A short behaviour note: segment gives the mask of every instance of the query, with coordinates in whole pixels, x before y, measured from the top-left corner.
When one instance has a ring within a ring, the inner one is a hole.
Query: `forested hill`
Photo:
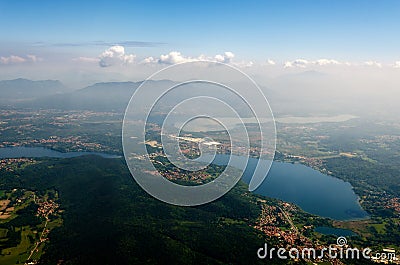
[[[259,215],[259,207],[252,196],[248,193],[244,184],[239,185],[221,199],[207,205],[196,207],[177,207],[160,202],[147,194],[135,183],[122,159],[106,159],[95,156],[88,156],[69,159],[44,161],[24,169],[17,178],[11,174],[2,178],[1,183],[11,187],[22,187],[39,192],[49,189],[58,190],[61,208],[63,212],[63,226],[53,229],[49,236],[50,240],[46,245],[40,264],[56,264],[61,260],[65,261],[61,264],[217,264],[255,264],[263,262],[257,258],[256,252],[265,242],[264,236],[249,226],[248,222],[254,220]]]

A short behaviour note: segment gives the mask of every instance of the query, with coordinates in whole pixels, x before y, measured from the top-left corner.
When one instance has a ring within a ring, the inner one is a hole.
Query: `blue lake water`
[[[86,155],[97,155],[106,158],[117,158],[121,156],[102,153],[96,152],[69,152],[65,153],[45,148],[41,147],[6,147],[4,148],[0,148],[0,158],[18,158],[22,157],[29,158],[39,158],[43,157],[62,158],[69,158],[81,156]]]
[[[273,162],[271,169],[263,183],[254,191],[257,194],[279,199],[293,203],[297,205],[307,212],[321,216],[331,218],[337,220],[351,220],[369,218],[368,214],[363,210],[358,202],[358,197],[354,192],[350,184],[339,179],[321,173],[309,167],[299,164],[277,162]],[[40,147],[8,147],[6,148],[0,148],[0,158],[17,158],[21,157],[34,158],[46,157],[61,158],[68,158],[86,155],[98,155],[105,158],[117,158],[121,156],[95,152],[72,152],[64,153],[49,149]],[[246,169],[242,178],[248,184],[258,160],[254,158],[250,158]],[[214,161],[215,164],[223,165],[227,164],[229,157],[228,155],[217,155]],[[240,159],[247,159],[244,157],[236,157]]]
[[[328,217],[337,220],[349,220],[364,219],[369,217],[367,213],[363,210],[358,201],[358,197],[354,192],[350,183],[341,180],[322,173],[304,165],[278,162],[273,162],[272,166],[265,180],[254,192],[261,195],[293,203],[301,207],[304,211],[324,217]],[[242,179],[247,183],[249,183],[257,163],[258,159],[250,158]],[[223,165],[227,164],[228,155],[217,155],[214,161],[215,164]],[[243,156],[242,159],[247,159]]]

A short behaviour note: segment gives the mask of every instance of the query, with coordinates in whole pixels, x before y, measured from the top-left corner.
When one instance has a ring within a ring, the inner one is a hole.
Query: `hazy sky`
[[[75,86],[98,81],[143,79],[157,69],[173,63],[201,59],[209,59],[234,64],[260,79],[310,70],[339,73],[358,68],[367,72],[384,71],[393,76],[400,72],[400,1],[277,1],[198,1],[63,1],[14,1],[0,1],[0,79],[23,77],[38,79],[58,79]]]

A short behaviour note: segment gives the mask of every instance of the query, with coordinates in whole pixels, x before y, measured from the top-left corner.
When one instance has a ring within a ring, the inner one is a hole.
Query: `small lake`
[[[69,158],[82,156],[87,155],[96,155],[100,156],[104,158],[118,158],[122,156],[120,156],[103,153],[95,152],[69,152],[65,153],[41,147],[7,147],[3,148],[0,148],[0,159],[9,158],[19,158],[23,157],[28,158],[39,158],[43,157],[62,158]]]
[[[367,213],[363,210],[358,201],[358,197],[354,192],[350,183],[344,181],[322,173],[309,167],[300,164],[296,164],[279,162],[273,162],[272,166],[267,177],[264,181],[254,192],[261,195],[282,200],[296,204],[305,211],[313,214],[338,220],[349,220],[364,219],[369,217]],[[247,183],[249,183],[257,163],[258,159],[254,158],[250,158],[242,179]],[[217,155],[214,161],[215,164],[223,165],[227,164],[229,157],[228,155]],[[239,159],[246,159],[244,156]]]

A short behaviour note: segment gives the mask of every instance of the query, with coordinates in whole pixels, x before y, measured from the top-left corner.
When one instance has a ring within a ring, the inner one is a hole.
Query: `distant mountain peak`
[[[2,96],[1,101],[4,102],[11,100],[12,101],[20,101],[37,98],[54,94],[63,93],[69,90],[58,80],[39,80],[35,81],[24,78],[18,78],[16,79],[8,80],[4,80],[0,81],[0,92]]]

